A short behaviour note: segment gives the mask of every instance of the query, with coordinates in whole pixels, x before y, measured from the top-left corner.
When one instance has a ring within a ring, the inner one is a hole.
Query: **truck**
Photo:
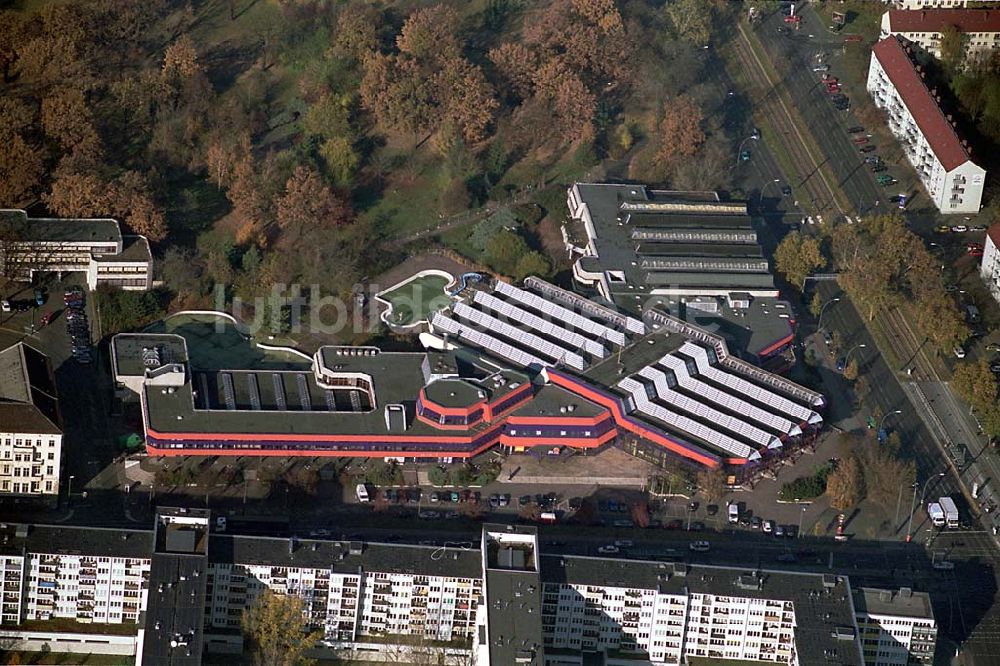
[[[941,527],[945,525],[945,514],[940,504],[936,502],[932,502],[927,505],[927,512],[934,526]]]
[[[945,515],[946,524],[948,529],[957,529],[959,526],[959,516],[957,507],[954,502],[950,497],[940,497],[938,501]]]

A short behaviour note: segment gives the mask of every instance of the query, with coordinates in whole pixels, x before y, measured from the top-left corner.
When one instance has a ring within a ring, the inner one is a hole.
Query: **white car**
[[[620,552],[619,546],[614,545],[606,545],[598,547],[597,552],[600,554],[616,554]]]
[[[619,548],[627,548],[635,546],[633,540],[624,539],[622,540],[616,540],[614,543],[615,546]]]
[[[762,529],[764,533],[772,533],[775,525],[773,520],[764,520],[762,525]]]
[[[6,299],[0,301],[0,310],[7,313],[12,312],[12,307],[10,301]]]
[[[961,233],[968,232],[969,228],[965,225],[957,225],[951,227],[951,231],[957,233]]]
[[[227,528],[227,520],[226,516],[216,516],[216,527],[217,531],[221,532],[225,532]]]
[[[689,543],[689,549],[694,552],[708,552],[710,549],[710,544],[708,541],[701,540]]]
[[[953,350],[954,355],[959,359],[963,359],[966,357],[966,353],[964,349],[960,346],[956,346]]]
[[[933,568],[938,570],[942,570],[949,571],[954,570],[955,566],[954,562],[943,560],[937,561],[932,564]]]

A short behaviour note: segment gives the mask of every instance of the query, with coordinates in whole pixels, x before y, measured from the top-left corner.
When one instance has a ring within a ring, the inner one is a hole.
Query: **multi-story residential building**
[[[914,63],[908,48],[898,37],[892,36],[880,41],[873,49],[867,85],[867,90],[878,107],[886,112],[890,129],[903,145],[907,157],[937,208],[944,214],[973,214],[979,212],[985,181],[985,170],[972,161],[971,152],[966,142],[960,139],[950,118],[945,116],[932,93],[925,84],[919,66]]]
[[[31,281],[34,274],[40,272],[52,272],[59,273],[80,272],[85,274],[87,286],[92,290],[101,285],[115,286],[127,290],[148,290],[152,284],[152,259],[148,242],[145,237],[123,235],[118,222],[113,219],[73,219],[29,218],[24,210],[8,209],[0,212],[0,267],[4,275],[16,280]]]
[[[988,229],[980,269],[980,276],[985,283],[994,299],[1000,302],[1000,223],[996,223]]]
[[[927,596],[907,591],[852,590],[847,576],[548,554],[541,552],[535,528],[486,524],[479,547],[442,547],[210,534],[210,516],[206,510],[161,509],[153,531],[33,526],[0,526],[0,568],[4,581],[2,637],[25,640],[31,646],[55,641],[76,651],[134,655],[138,665],[199,664],[204,652],[242,652],[241,615],[264,590],[301,597],[309,627],[323,632],[312,656],[378,661],[404,661],[415,653],[485,666],[582,666],[597,653],[618,666],[674,666],[698,658],[809,666],[822,663],[856,666],[925,663],[937,639]],[[105,642],[104,624],[135,626],[132,642],[119,627],[115,644]]]
[[[895,9],[904,10],[939,9],[991,9],[995,7],[1000,7],[1000,0],[884,0],[886,4],[892,5]]]
[[[954,5],[950,8],[922,8],[889,10],[882,17],[880,38],[884,39],[890,36],[900,36],[926,53],[940,59],[942,34],[949,29],[956,29],[962,36],[966,58],[977,59],[988,54],[1000,46],[1000,8],[992,9],[958,7]]]
[[[890,590],[859,588],[854,591],[854,605],[861,644],[866,666],[907,666],[933,663],[937,636],[937,627],[929,597],[926,593],[915,592],[908,588]]]
[[[62,440],[63,436],[54,376],[47,357],[25,343],[18,343],[0,352],[0,499],[15,500],[39,500],[50,503],[58,501]]]

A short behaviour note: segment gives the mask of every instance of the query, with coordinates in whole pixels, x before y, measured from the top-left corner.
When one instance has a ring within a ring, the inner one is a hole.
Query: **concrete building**
[[[481,666],[582,666],[597,662],[619,666],[675,666],[695,657],[809,666],[826,662],[841,665],[925,663],[937,640],[927,596],[907,591],[855,590],[846,576],[548,554],[542,552],[534,527],[485,524],[478,547],[445,547],[241,536],[213,533],[207,510],[161,508],[153,530],[114,530],[18,525],[0,526],[0,564],[5,579],[2,638],[16,639],[37,650],[45,642],[71,652],[133,655],[140,666],[199,663],[205,652],[239,655],[243,648],[239,625],[242,612],[265,590],[301,597],[309,626],[323,634],[310,656],[365,661],[408,662],[416,655]],[[864,661],[862,646],[873,660]]]
[[[63,435],[54,375],[46,356],[24,343],[18,343],[0,352],[0,500],[38,500],[52,504],[58,500]]]
[[[639,317],[644,309],[655,306],[664,308],[675,315],[721,333],[734,351],[763,365],[788,353],[793,338],[795,317],[790,304],[782,300],[744,202],[723,202],[715,192],[677,192],[653,190],[640,185],[578,183],[569,188],[567,200],[571,221],[562,228],[567,249],[574,258],[573,278],[583,289],[596,291],[597,297]]]
[[[123,235],[117,221],[112,219],[73,219],[29,218],[24,210],[0,210],[0,271],[14,279],[30,282],[36,272],[53,272],[57,273],[80,272],[85,274],[87,287],[93,291],[100,285],[116,286],[126,290],[148,290],[152,284],[152,259],[148,242],[144,237]]]
[[[937,627],[928,595],[905,588],[890,590],[859,588],[854,591],[854,605],[864,659],[867,666],[902,666],[933,663],[937,634]]]
[[[922,52],[939,59],[941,55],[941,34],[951,27],[963,35],[965,57],[971,59],[982,58],[1000,46],[1000,6],[994,9],[969,8],[964,5],[952,4],[948,7],[941,3],[939,8],[892,9],[884,13],[881,22],[880,40],[894,35],[904,38]]]
[[[1000,8],[1000,0],[884,0],[886,4],[891,5],[896,9],[903,10],[941,9],[990,8],[996,7]]]
[[[974,214],[979,212],[985,181],[985,170],[973,162],[967,142],[959,138],[950,116],[945,116],[932,93],[925,84],[920,66],[915,64],[907,47],[898,37],[889,37],[879,42],[873,49],[867,85],[867,89],[876,105],[886,112],[890,130],[902,143],[907,157],[937,208],[944,214]]]
[[[510,451],[572,449],[584,454],[618,443],[631,453],[661,466],[676,461],[696,467],[730,466],[737,474],[750,473],[761,461],[807,441],[822,425],[823,396],[734,356],[722,336],[679,319],[660,306],[647,308],[641,320],[531,277],[520,287],[484,279],[456,294],[450,306],[433,313],[422,339],[426,352],[386,352],[374,347],[328,346],[317,350],[310,369],[280,371],[245,368],[205,371],[190,366],[185,339],[173,335],[123,334],[112,340],[112,363],[118,385],[138,393],[144,421],[147,450],[158,455],[303,455],[389,457],[409,459],[465,459],[497,446]]]
[[[994,299],[1000,302],[1000,222],[991,226],[988,230],[984,246],[980,269],[980,276],[985,283]]]

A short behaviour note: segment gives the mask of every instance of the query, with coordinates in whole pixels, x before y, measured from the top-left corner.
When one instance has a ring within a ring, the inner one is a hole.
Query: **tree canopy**
[[[266,589],[242,615],[241,624],[244,640],[254,664],[258,666],[307,666],[315,661],[304,657],[304,653],[323,637],[322,631],[310,631],[302,599],[293,595],[278,595]]]

